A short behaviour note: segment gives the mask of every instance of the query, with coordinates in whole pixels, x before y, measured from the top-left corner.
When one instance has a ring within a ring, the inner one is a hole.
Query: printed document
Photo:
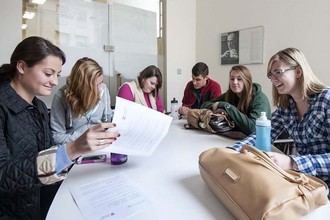
[[[71,187],[70,190],[72,196],[79,209],[86,220],[121,220],[135,215],[140,212],[145,211],[149,203],[136,188],[129,182],[128,178],[120,174],[116,174],[106,178],[100,179],[77,186]]]
[[[111,131],[117,131],[120,133],[120,137],[108,147],[104,149],[93,152],[92,154],[98,153],[99,154],[108,152],[132,155],[150,156],[168,132],[172,119],[171,117],[155,110],[122,98],[116,96],[116,106],[112,122],[116,124],[116,127],[111,129]]]

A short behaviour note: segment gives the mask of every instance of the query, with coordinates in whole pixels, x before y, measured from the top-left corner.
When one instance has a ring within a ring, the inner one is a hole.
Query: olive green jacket
[[[253,83],[253,89],[252,96],[253,96],[247,113],[243,113],[236,107],[239,101],[239,97],[237,95],[237,99],[233,100],[225,101],[225,98],[228,91],[217,98],[211,101],[203,103],[201,108],[205,108],[212,109],[212,103],[219,102],[218,108],[222,108],[226,110],[231,119],[235,122],[237,129],[248,135],[255,132],[256,120],[260,115],[260,112],[266,112],[267,118],[270,119],[271,117],[271,110],[269,102],[267,96],[263,93],[260,85],[256,83]]]

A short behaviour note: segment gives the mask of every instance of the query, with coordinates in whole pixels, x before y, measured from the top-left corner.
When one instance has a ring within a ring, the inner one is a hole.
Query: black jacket
[[[38,152],[51,146],[53,142],[49,126],[49,119],[46,106],[43,102],[35,97],[32,105],[23,100],[12,88],[8,82],[5,82],[0,85],[0,219],[40,219],[40,192],[41,184],[37,178],[36,159]]]

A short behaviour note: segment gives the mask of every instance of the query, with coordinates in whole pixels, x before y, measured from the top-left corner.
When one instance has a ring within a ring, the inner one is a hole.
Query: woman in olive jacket
[[[247,135],[255,132],[255,125],[256,119],[260,116],[260,112],[266,112],[267,117],[270,118],[271,116],[271,111],[269,102],[267,96],[263,93],[260,85],[252,82],[252,77],[250,72],[248,68],[242,65],[237,65],[232,67],[229,73],[229,87],[228,91],[212,101],[206,102],[202,106],[202,108],[207,108],[211,109],[215,111],[219,108],[224,109],[235,123],[237,130],[241,131]]]

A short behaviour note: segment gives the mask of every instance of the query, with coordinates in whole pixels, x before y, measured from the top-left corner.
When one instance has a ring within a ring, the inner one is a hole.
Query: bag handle
[[[304,184],[304,185],[308,183],[308,180],[304,174],[300,174],[300,178],[296,178],[291,175],[284,170],[272,161],[270,157],[264,152],[261,151],[256,148],[246,144],[247,145],[243,145],[242,149],[243,151],[246,150],[250,152],[256,156],[264,161],[269,166],[278,172],[285,178],[289,181],[295,183],[300,184]]]

